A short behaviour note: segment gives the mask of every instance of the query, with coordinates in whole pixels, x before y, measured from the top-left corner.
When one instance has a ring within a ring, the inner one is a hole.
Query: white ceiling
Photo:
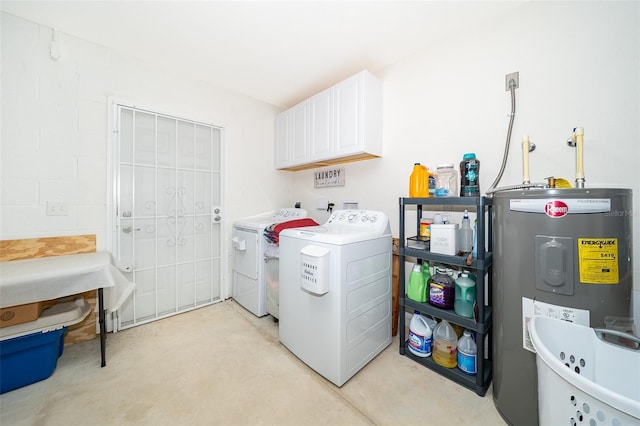
[[[101,1],[18,1],[2,0],[0,8],[9,13],[56,29],[61,32],[100,44],[151,63],[164,69],[176,71],[284,108],[291,106],[305,98],[363,69],[379,70],[443,40],[495,20],[521,3],[513,1],[292,1],[132,1],[113,0]]]

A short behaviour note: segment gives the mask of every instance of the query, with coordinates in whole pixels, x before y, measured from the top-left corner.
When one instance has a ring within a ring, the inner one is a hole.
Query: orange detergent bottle
[[[410,176],[409,189],[409,196],[411,197],[418,198],[429,197],[429,176],[430,174],[427,168],[419,163],[415,163],[413,170]]]

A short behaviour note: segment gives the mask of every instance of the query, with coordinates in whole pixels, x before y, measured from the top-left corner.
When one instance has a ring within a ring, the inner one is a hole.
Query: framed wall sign
[[[321,170],[314,172],[314,188],[330,187],[335,186],[345,186],[345,167],[338,167],[336,168],[329,168]]]

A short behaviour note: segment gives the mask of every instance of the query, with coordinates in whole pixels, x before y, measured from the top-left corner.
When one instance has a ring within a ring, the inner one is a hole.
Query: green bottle
[[[423,273],[421,269],[421,265],[415,263],[409,277],[409,281],[407,291],[407,297],[412,300],[423,303],[426,302],[426,284]]]
[[[431,277],[430,270],[430,266],[428,262],[424,262],[422,265],[422,273],[424,278],[425,286],[425,293],[424,297],[425,303],[428,299],[429,289],[429,284],[428,284]]]

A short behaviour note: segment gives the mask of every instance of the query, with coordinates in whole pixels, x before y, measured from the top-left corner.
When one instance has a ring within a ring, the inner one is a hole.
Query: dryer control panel
[[[273,218],[277,220],[284,219],[291,219],[304,218],[308,216],[306,210],[299,208],[281,208],[274,211]]]

